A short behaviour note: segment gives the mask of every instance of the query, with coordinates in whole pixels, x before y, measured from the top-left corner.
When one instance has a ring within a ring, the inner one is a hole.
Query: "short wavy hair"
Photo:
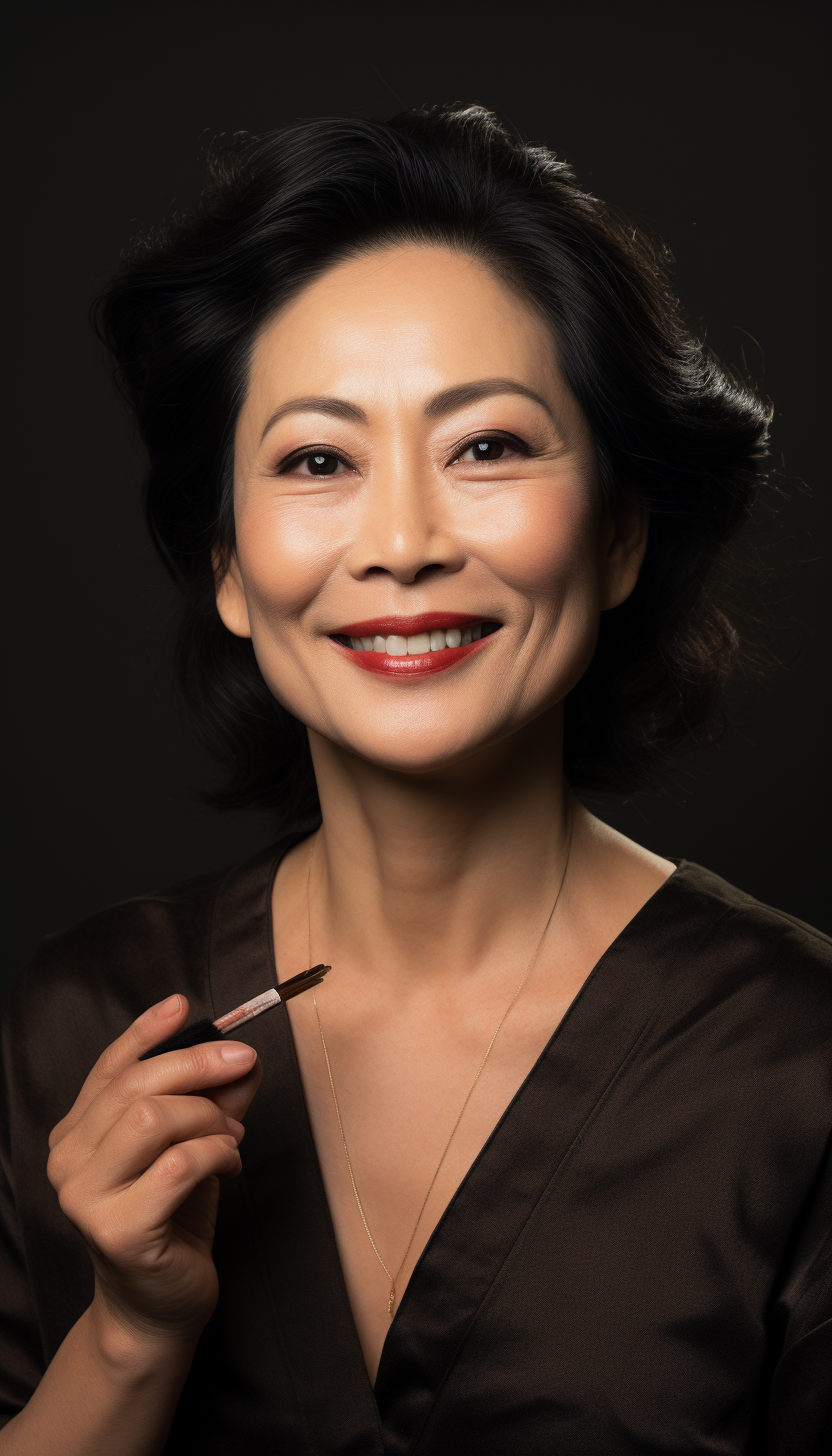
[[[228,633],[216,610],[212,548],[227,562],[234,545],[233,438],[254,340],[271,315],[327,268],[364,250],[396,241],[433,243],[469,251],[530,301],[552,329],[561,371],[590,424],[604,498],[635,497],[649,513],[649,541],[638,583],[625,604],[604,613],[592,663],[565,703],[565,772],[575,790],[621,791],[645,787],[683,747],[715,741],[726,725],[725,686],[743,657],[744,643],[719,596],[720,565],[764,478],[771,408],[689,332],[670,284],[670,254],[624,215],[580,189],[569,166],[545,148],[526,144],[479,105],[409,110],[388,121],[344,118],[309,119],[264,135],[223,138],[209,150],[209,184],[193,212],[172,218],[130,249],[96,309],[96,327],[114,357],[117,380],[133,409],[147,450],[146,515],[154,544],[185,595],[176,661],[183,692],[203,741],[225,769],[224,786],[210,797],[227,806],[255,805],[303,815],[318,809],[306,731],[269,693],[248,641]]]

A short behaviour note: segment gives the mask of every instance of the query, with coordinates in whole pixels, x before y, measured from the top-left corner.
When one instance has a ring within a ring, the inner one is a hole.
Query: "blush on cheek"
[[[477,536],[477,546],[489,558],[501,580],[520,592],[536,596],[554,589],[558,594],[577,573],[583,574],[596,559],[595,516],[584,490],[563,488],[557,483],[548,483],[545,489],[531,487],[504,502],[500,511],[485,515]]]
[[[261,613],[277,624],[280,618],[296,617],[320,592],[341,552],[340,531],[330,512],[299,507],[294,503],[279,500],[241,511],[236,524],[237,550],[250,612]]]

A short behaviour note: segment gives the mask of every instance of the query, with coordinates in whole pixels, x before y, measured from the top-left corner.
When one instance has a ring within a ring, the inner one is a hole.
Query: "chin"
[[[342,724],[339,731],[312,729],[312,735],[355,757],[381,769],[408,775],[428,775],[446,770],[451,765],[469,758],[479,750],[486,748],[504,734],[495,733],[492,725],[484,726],[480,733],[473,732],[470,721],[463,724],[454,724],[441,727],[434,724],[428,729],[414,725],[397,724],[389,732],[379,731],[369,735],[360,729],[354,732]]]
[[[469,713],[461,717],[453,713],[445,722],[429,721],[403,721],[399,714],[389,724],[382,721],[368,734],[366,723],[330,725],[329,729],[312,729],[312,736],[325,740],[335,748],[380,769],[411,776],[427,776],[444,773],[457,764],[461,765],[511,738],[523,726],[518,721],[506,721],[504,716],[485,713],[478,724]]]

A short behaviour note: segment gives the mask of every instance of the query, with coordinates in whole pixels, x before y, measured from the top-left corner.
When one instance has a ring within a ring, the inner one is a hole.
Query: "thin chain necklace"
[[[544,939],[553,918],[564,883],[571,853],[573,820],[571,815],[566,860],[556,896],[542,933],[523,975],[486,1048],[469,1091],[450,1134],[420,1209],[404,1254],[397,1270],[391,1273],[378,1248],[368,1223],[356,1183],[342,1120],[329,1057],[314,989],[312,995],[336,1116],[353,1191],[364,1229],[377,1259],[389,1282],[388,1315],[392,1320],[396,1299],[396,1283],[404,1267],[426,1206],[453,1139],[472,1096],[498,1034],[519,996],[537,959]],[[317,843],[316,834],[310,858],[307,880],[308,958],[311,965],[311,913],[310,892],[311,878]]]

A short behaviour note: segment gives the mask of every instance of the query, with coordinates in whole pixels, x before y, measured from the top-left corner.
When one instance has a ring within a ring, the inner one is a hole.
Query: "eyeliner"
[[[280,1003],[320,984],[331,967],[324,964],[319,964],[246,1002],[213,1021],[205,1019],[187,1025],[167,1039],[145,1052],[138,1060],[145,1060],[170,1051],[185,1049],[198,1044],[222,1039],[225,1035]]]

